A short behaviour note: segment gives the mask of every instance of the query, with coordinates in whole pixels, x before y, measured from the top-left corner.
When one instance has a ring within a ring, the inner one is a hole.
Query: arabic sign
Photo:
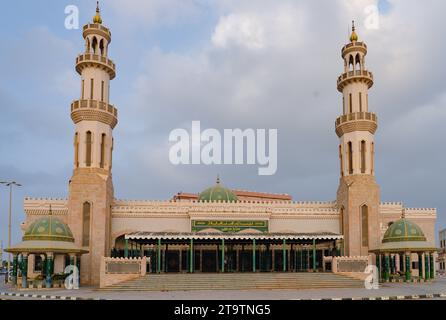
[[[247,229],[254,229],[263,232],[268,232],[268,221],[264,220],[251,221],[247,220],[192,220],[192,232],[196,232],[201,231],[205,229],[215,229],[224,232],[238,232]]]

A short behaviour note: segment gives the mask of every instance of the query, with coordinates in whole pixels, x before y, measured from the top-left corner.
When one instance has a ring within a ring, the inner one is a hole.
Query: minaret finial
[[[406,213],[404,208],[403,207],[402,212],[401,218],[404,219],[406,218]]]
[[[93,19],[93,23],[102,24],[102,19],[100,14],[99,1],[97,1],[96,15],[95,15]]]
[[[350,41],[353,42],[359,41],[358,40],[358,36],[355,31],[356,31],[355,22],[356,21],[352,20],[352,33],[350,37]]]
[[[52,207],[50,203],[49,208],[49,215],[52,216]]]
[[[220,184],[220,176],[218,173],[216,183],[219,184]]]

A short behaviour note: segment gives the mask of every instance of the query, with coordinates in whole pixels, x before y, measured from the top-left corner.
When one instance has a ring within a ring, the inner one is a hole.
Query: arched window
[[[99,44],[100,54],[103,56],[105,54],[104,41],[102,38]]]
[[[363,205],[361,208],[361,230],[362,246],[364,247],[368,247],[369,243],[368,234],[368,207],[367,205]]]
[[[343,235],[344,235],[344,207],[342,207],[340,211],[340,234]]]
[[[86,53],[90,53],[91,48],[90,45],[90,41],[88,37],[86,39]]]
[[[352,142],[348,142],[348,171],[350,175],[353,174],[353,153]]]
[[[104,134],[102,134],[101,141],[101,156],[100,167],[103,168],[105,167],[105,151],[106,135]]]
[[[375,149],[374,144],[372,141],[371,148],[371,173],[374,174],[374,161]]]
[[[343,113],[345,116],[346,113],[345,102],[345,98],[343,95]]]
[[[361,70],[361,59],[359,54],[357,54],[355,60],[355,69],[357,70]]]
[[[105,83],[103,80],[101,83],[101,101],[104,102],[104,89]]]
[[[114,147],[114,140],[112,137],[112,144],[110,150],[110,157],[109,170],[113,169],[112,168],[113,151]]]
[[[92,134],[89,130],[86,134],[86,161],[85,159],[86,165],[87,167],[91,167],[92,161]]]
[[[95,54],[97,53],[98,46],[98,42],[96,37],[94,37],[92,43],[92,47],[94,55]]]
[[[82,84],[81,95],[82,98],[80,99],[84,100],[85,90],[85,80],[82,80]]]
[[[350,55],[349,60],[349,71],[353,71],[354,70],[354,66],[355,62],[354,64],[354,59],[352,55]]]
[[[366,143],[363,139],[363,141],[361,141],[361,173],[364,174],[366,173]]]
[[[353,113],[353,102],[352,95],[350,92],[349,97],[349,112],[352,113]]]
[[[343,146],[339,145],[339,152],[340,162],[340,166],[341,176],[344,176],[343,163],[342,147]]]
[[[90,99],[93,100],[94,98],[94,81],[93,77],[90,81]]]
[[[91,205],[89,202],[85,202],[83,205],[82,227],[82,246],[89,246],[90,240],[90,227],[91,209]]]
[[[359,94],[359,106],[360,112],[363,112],[362,96],[362,95],[361,91]]]
[[[75,167],[78,168],[79,166],[79,134],[76,132],[74,140],[75,154]]]

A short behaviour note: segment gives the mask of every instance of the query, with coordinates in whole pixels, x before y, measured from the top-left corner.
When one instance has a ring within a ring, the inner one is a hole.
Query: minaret
[[[369,112],[368,90],[373,86],[373,74],[366,69],[365,60],[367,53],[367,45],[363,42],[359,42],[353,21],[352,31],[350,42],[342,48],[342,58],[344,62],[344,72],[337,80],[337,88],[343,95],[342,115],[336,121],[336,132],[340,140],[339,150],[340,164],[340,183],[337,195],[337,202],[340,212],[340,229],[344,236],[344,254],[351,256],[364,256],[369,254],[368,250],[377,247],[380,240],[379,217],[380,190],[375,179],[374,156],[375,152],[374,135],[378,127],[376,114]]]
[[[76,60],[76,71],[81,75],[81,88],[80,99],[73,102],[71,106],[71,117],[75,125],[74,144],[74,169],[69,188],[69,205],[68,222],[73,232],[76,244],[91,252],[81,257],[81,283],[95,285],[99,283],[99,269],[101,256],[110,256],[111,207],[114,196],[112,177],[113,130],[117,124],[117,109],[109,103],[109,83],[115,76],[115,64],[108,58],[108,51],[111,40],[111,32],[103,25],[98,2],[93,22],[83,27],[83,37],[85,41],[85,52],[79,55]]]

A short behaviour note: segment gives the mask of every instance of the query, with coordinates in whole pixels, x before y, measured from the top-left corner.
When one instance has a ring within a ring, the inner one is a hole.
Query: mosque
[[[23,241],[7,249],[13,256],[13,282],[23,288],[36,279],[43,279],[46,286],[53,286],[57,278],[70,265],[79,267],[81,285],[99,285],[101,274],[100,265],[104,257],[148,257],[147,273],[194,273],[329,272],[335,268],[329,263],[333,257],[369,257],[379,268],[381,281],[387,281],[397,273],[407,280],[415,278],[429,280],[435,276],[435,226],[437,213],[435,209],[407,208],[400,202],[384,203],[380,201],[380,188],[375,179],[375,134],[378,128],[378,116],[370,111],[368,94],[374,83],[374,76],[366,67],[367,44],[359,40],[354,27],[349,41],[342,49],[343,72],[337,79],[337,89],[342,95],[341,115],[335,120],[335,131],[339,139],[339,184],[336,201],[320,202],[294,201],[288,194],[274,194],[226,188],[218,177],[215,185],[199,193],[177,193],[169,200],[120,200],[115,197],[112,175],[114,141],[113,130],[118,125],[118,108],[109,102],[110,83],[116,76],[116,66],[109,56],[109,48],[112,38],[111,30],[104,25],[98,8],[92,22],[82,27],[85,51],[76,58],[75,68],[80,76],[80,98],[71,103],[70,114],[74,124],[73,141],[73,175],[68,182],[68,199],[24,199],[26,219],[22,225]]]

